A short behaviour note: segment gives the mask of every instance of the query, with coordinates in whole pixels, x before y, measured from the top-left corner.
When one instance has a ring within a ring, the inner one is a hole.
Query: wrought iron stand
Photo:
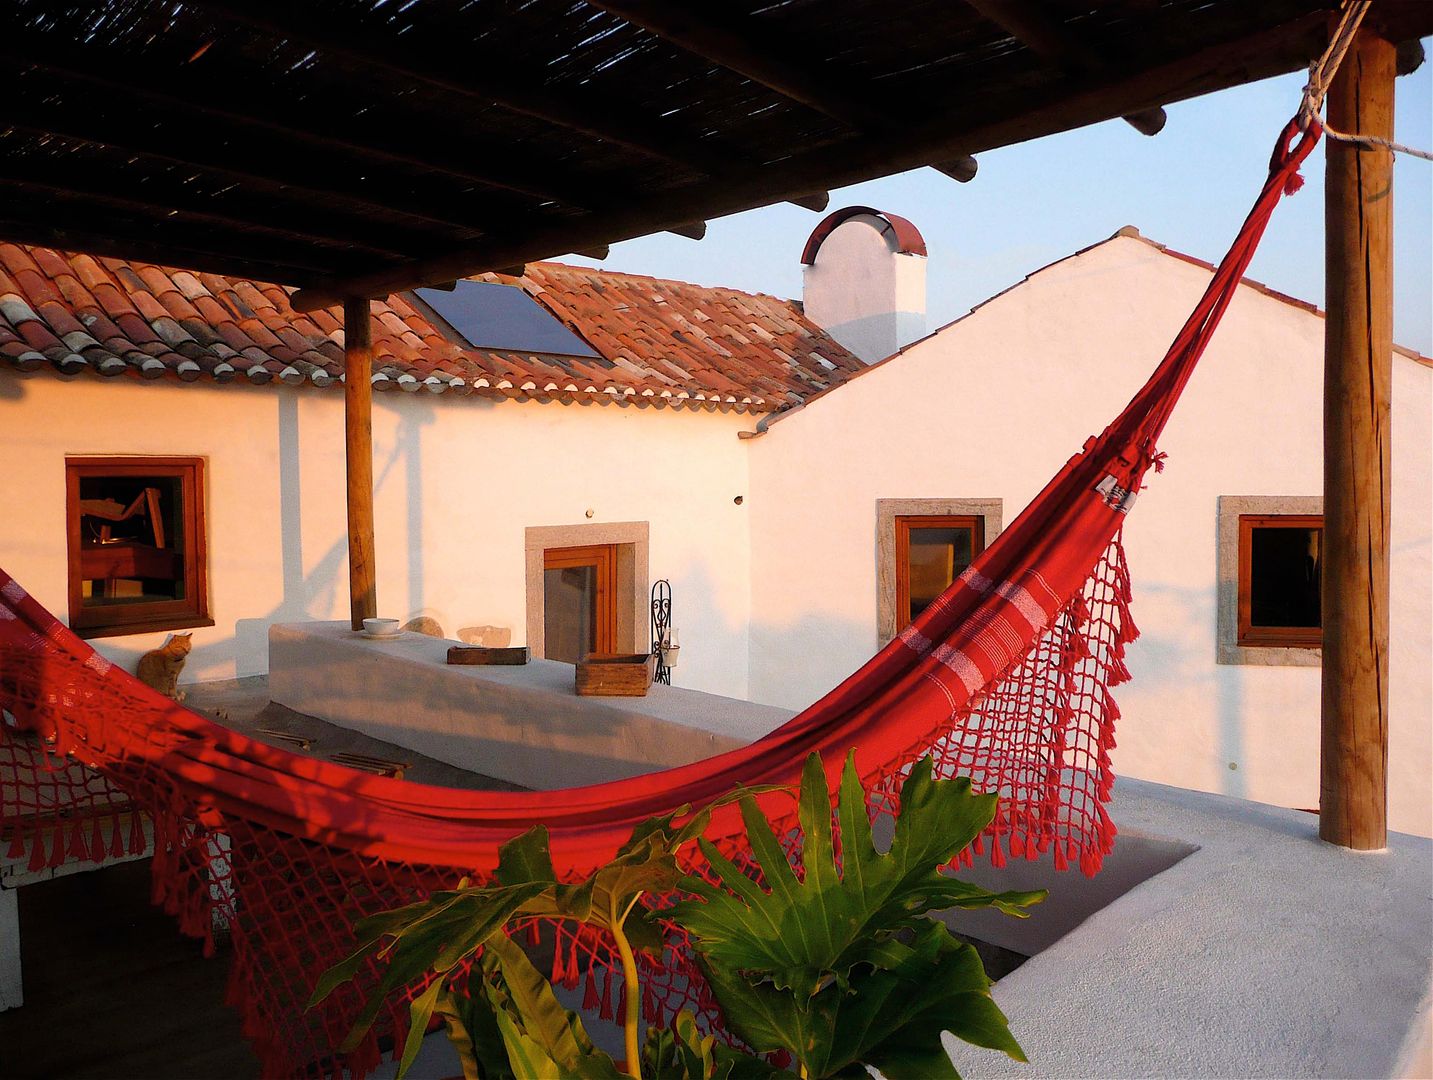
[[[653,584],[651,592],[651,649],[658,659],[653,681],[667,685],[671,685],[671,669],[667,665],[667,654],[672,645],[672,596],[670,583],[665,579],[660,579]]]

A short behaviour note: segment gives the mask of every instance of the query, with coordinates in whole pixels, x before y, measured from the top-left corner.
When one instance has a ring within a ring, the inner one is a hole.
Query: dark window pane
[[[973,560],[973,530],[968,527],[937,526],[933,527],[913,527],[909,530],[909,587],[910,609],[906,616],[907,623],[926,609]]]
[[[1250,567],[1250,624],[1254,626],[1316,628],[1321,626],[1320,591],[1321,557],[1321,530],[1316,528],[1256,527],[1251,530]]]
[[[597,567],[593,565],[574,566],[544,570],[544,599],[545,655],[549,659],[576,664],[585,654],[595,651],[596,640],[597,590]]]
[[[185,574],[183,483],[177,476],[83,476],[79,483],[79,515],[81,555],[81,603],[86,609],[186,599]]]

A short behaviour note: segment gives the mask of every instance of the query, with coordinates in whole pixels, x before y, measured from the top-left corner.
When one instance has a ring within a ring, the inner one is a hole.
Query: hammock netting
[[[937,777],[971,776],[976,789],[1000,794],[999,811],[987,832],[957,860],[1041,857],[1094,874],[1117,831],[1105,810],[1113,781],[1110,758],[1118,712],[1110,691],[1128,676],[1123,652],[1136,635],[1120,529],[1147,468],[1159,464],[1155,440],[1236,288],[1278,198],[1298,185],[1297,169],[1319,136],[1316,124],[1301,136],[1292,123],[1281,136],[1260,198],[1194,313],[1146,385],[1100,436],[1091,438],[1001,536],[910,627],[823,699],[752,745],[687,766],[587,788],[527,793],[465,792],[372,776],[252,741],[174,703],[107,662],[0,571],[0,852],[33,870],[141,853],[153,837],[153,898],[212,950],[217,927],[232,940],[229,994],[266,1075],[361,1075],[379,1062],[379,1034],[403,1034],[414,986],[392,996],[378,1026],[353,1054],[336,1051],[377,980],[375,967],[310,1012],[303,1009],[318,975],[352,951],[356,919],[418,899],[466,874],[479,881],[493,874],[500,844],[539,822],[549,828],[554,866],[576,877],[606,862],[639,822],[685,803],[700,805],[742,784],[796,785],[807,754],[820,751],[835,789],[844,755],[854,747],[872,818],[897,813],[900,782],[911,763],[931,753]],[[588,929],[534,923],[521,929],[550,949],[553,981],[583,989],[584,1005],[609,1016],[623,1005],[611,941]],[[719,1014],[678,931],[661,957],[642,957],[645,1017],[658,1024],[686,1007],[719,1031]],[[707,835],[738,865],[750,860],[737,810],[730,805],[715,812]],[[763,808],[795,852],[800,843],[794,800],[773,791],[761,796]]]

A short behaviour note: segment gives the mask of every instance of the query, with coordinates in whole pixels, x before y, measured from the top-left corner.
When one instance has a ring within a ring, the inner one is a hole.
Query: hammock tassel
[[[603,987],[599,1015],[603,1019],[609,1021],[613,1019],[612,998],[612,986],[613,976],[610,969],[604,969]]]
[[[65,845],[64,824],[61,820],[54,827],[52,833],[52,850],[47,866],[52,869],[61,866],[65,860]]]
[[[93,817],[89,841],[89,852],[90,860],[95,863],[100,863],[104,861],[106,852],[106,846],[103,834],[100,816]]]
[[[7,858],[11,860],[18,860],[23,856],[25,849],[23,828],[22,830],[18,825],[11,834],[10,842],[7,848]]]
[[[44,834],[42,829],[36,828],[32,834],[31,852],[28,864],[28,870],[33,873],[39,871],[44,868],[46,860],[44,849]]]
[[[84,821],[77,821],[71,826],[67,857],[77,860],[86,860],[88,856],[88,848]]]
[[[598,1006],[599,1000],[595,978],[595,959],[588,964],[585,989],[582,1006],[585,1011],[590,1011]]]

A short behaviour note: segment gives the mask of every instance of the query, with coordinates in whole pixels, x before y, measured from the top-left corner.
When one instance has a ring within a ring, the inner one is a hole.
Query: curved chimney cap
[[[894,237],[896,253],[926,256],[927,251],[924,239],[915,225],[906,218],[865,206],[850,206],[832,212],[818,224],[809,237],[803,250],[801,262],[806,265],[814,265],[821,244],[836,228],[851,218],[864,215],[880,219],[886,223],[881,231]]]

